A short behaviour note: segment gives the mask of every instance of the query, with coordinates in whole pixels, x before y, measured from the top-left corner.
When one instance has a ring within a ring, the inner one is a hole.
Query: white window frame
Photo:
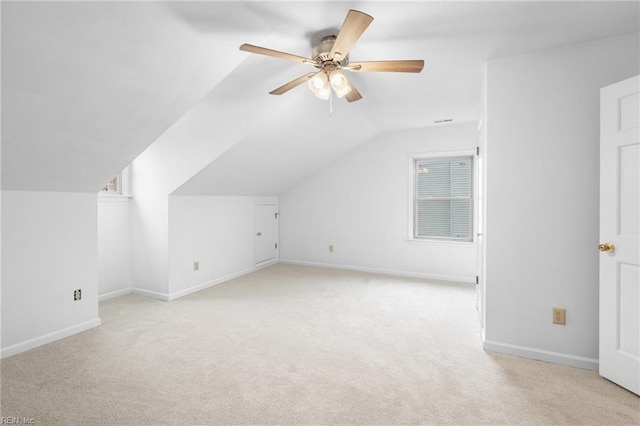
[[[458,247],[471,246],[475,246],[477,237],[474,231],[477,227],[477,184],[476,149],[472,150],[451,151],[443,152],[417,153],[408,154],[408,183],[407,206],[407,242],[411,244],[421,244],[452,245]],[[414,233],[415,209],[415,168],[416,160],[444,158],[449,158],[451,157],[471,157],[472,167],[473,202],[471,240],[460,240],[433,238],[415,238]]]

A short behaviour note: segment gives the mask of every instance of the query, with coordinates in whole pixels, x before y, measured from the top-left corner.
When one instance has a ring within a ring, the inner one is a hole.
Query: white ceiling
[[[424,127],[441,118],[453,118],[456,122],[473,121],[478,117],[484,62],[490,60],[559,46],[639,32],[639,2],[339,2],[203,2],[164,3],[146,2],[59,2],[20,3],[2,2],[2,188],[7,189],[75,191],[95,191],[207,96],[242,91],[248,84],[261,86],[264,96],[275,87],[312,70],[308,66],[285,61],[266,79],[259,65],[249,80],[226,78],[251,55],[237,49],[243,41],[309,57],[312,41],[339,28],[349,7],[362,10],[376,19],[350,53],[352,60],[425,59],[425,70],[420,74],[358,73],[351,78],[365,98],[355,103],[337,102],[332,118],[327,117],[327,106],[302,86],[276,99],[282,103],[274,120],[264,121],[179,189],[178,193],[264,195],[280,192],[376,133],[404,128]],[[237,116],[238,124],[253,118]]]

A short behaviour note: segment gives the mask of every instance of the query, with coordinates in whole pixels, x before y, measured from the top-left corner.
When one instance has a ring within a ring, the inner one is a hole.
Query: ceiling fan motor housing
[[[336,35],[329,35],[324,37],[323,37],[321,41],[313,47],[312,52],[312,58],[316,61],[320,63],[326,62],[328,61],[335,62],[341,66],[346,66],[349,61],[348,55],[339,61],[331,60],[330,57],[330,53],[336,40]]]

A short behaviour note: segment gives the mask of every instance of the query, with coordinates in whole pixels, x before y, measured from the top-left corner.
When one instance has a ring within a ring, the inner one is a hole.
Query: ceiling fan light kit
[[[308,85],[311,91],[319,98],[325,100],[329,99],[331,89],[329,81],[327,75],[323,72],[319,72],[312,77],[308,82]]]
[[[318,70],[295,79],[269,93],[275,95],[280,95],[306,82],[312,93],[320,99],[326,100],[331,98],[332,91],[340,98],[344,97],[349,103],[363,98],[352,83],[342,71],[365,72],[404,72],[417,73],[421,72],[424,66],[424,60],[376,61],[349,63],[349,53],[351,49],[373,20],[371,16],[357,10],[349,10],[340,30],[337,35],[328,35],[312,48],[312,59],[249,44],[241,44],[240,50],[312,65]]]

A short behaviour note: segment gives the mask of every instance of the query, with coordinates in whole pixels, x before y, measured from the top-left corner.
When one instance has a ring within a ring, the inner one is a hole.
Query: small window
[[[473,156],[457,156],[455,157],[437,157],[414,159],[414,227],[413,238],[418,239],[432,239],[462,241],[472,241],[473,215]]]
[[[128,166],[120,173],[114,177],[99,191],[99,195],[110,196],[118,196],[131,197],[131,192],[129,187],[130,171]]]
[[[116,195],[122,195],[121,180],[122,180],[121,175],[122,174],[119,174],[112,179],[101,189],[101,193],[104,193]]]

